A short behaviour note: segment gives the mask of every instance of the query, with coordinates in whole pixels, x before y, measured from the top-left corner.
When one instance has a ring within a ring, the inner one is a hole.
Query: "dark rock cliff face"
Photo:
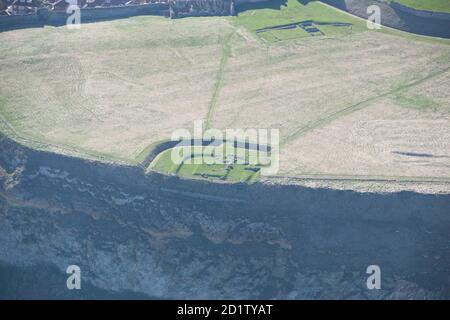
[[[207,183],[200,181],[188,181],[153,173],[145,174],[143,168],[120,166],[90,161],[27,149],[2,136],[0,140],[0,266],[0,278],[1,297],[55,297],[74,298],[91,297],[214,298],[308,298],[450,298],[450,196],[408,193],[375,194],[257,183],[253,185]],[[69,295],[65,287],[65,269],[72,264],[80,265],[82,275],[82,295]],[[370,265],[380,265],[382,277],[382,290],[368,290],[366,268]]]

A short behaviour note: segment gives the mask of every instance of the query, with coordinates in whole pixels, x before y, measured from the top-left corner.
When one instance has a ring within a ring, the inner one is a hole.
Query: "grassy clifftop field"
[[[392,31],[372,31],[367,29],[364,22],[317,2],[300,3],[294,0],[289,0],[286,5],[265,9],[249,9],[234,17],[189,18],[177,20],[147,16],[99,23],[83,24],[81,30],[69,30],[64,27],[50,27],[0,32],[0,74],[4,84],[0,88],[0,110],[2,131],[27,145],[81,156],[133,163],[140,161],[150,145],[170,137],[173,131],[182,128],[192,130],[194,120],[202,120],[209,128],[280,128],[281,141],[280,176],[287,177],[311,176],[377,178],[390,178],[410,180],[450,180],[448,169],[450,165],[450,93],[450,47],[448,41],[431,40]],[[293,24],[288,28],[278,27],[286,24]]]
[[[414,8],[422,10],[425,10],[439,12],[449,12],[450,14],[450,1],[448,0],[395,0],[395,2]]]

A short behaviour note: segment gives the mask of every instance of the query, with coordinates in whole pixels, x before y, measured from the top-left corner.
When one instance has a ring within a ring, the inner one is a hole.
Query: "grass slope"
[[[282,146],[280,162],[280,175],[325,174],[391,175],[442,176],[448,173],[447,155],[450,148],[445,142],[450,130],[438,121],[448,121],[450,49],[448,41],[434,40],[386,29],[370,32],[363,21],[317,2],[290,0],[271,8],[259,8],[268,4],[254,4],[236,17],[185,18],[173,21],[162,17],[140,17],[83,25],[80,30],[69,30],[65,27],[17,30],[0,33],[0,74],[6,86],[0,86],[0,129],[31,146],[54,151],[130,163],[143,162],[158,141],[168,140],[174,131],[183,128],[191,130],[195,120],[203,119],[208,127],[220,129],[235,128],[275,128],[280,130]],[[190,166],[172,167],[163,156],[154,168],[164,172],[177,173],[188,177],[252,182],[258,177],[253,168],[242,166]],[[332,26],[318,25],[324,35],[312,36],[300,28],[255,34],[261,28],[305,21],[352,23],[351,33]],[[412,162],[401,155],[415,152],[441,156]],[[409,119],[422,129],[403,123],[396,125],[398,119]],[[438,126],[439,130],[433,133],[432,126]],[[364,130],[374,124],[374,130]],[[362,116],[354,121],[354,114]]]
[[[200,150],[191,158],[192,162],[190,163],[175,164],[172,160],[172,152],[177,151],[176,148],[171,148],[160,153],[152,162],[149,167],[149,168],[162,173],[176,174],[186,178],[212,180],[220,180],[232,182],[242,182],[251,183],[257,181],[260,175],[260,166],[256,165],[235,163],[238,161],[233,161],[233,163],[228,165],[227,164],[213,163],[213,155],[203,154],[203,158],[202,163],[195,163],[195,158],[199,159],[202,157],[202,151]],[[237,154],[237,149],[233,149],[233,154]],[[246,157],[248,160],[248,152],[246,152]],[[210,160],[210,164],[205,163]]]
[[[389,2],[395,2],[414,8],[422,10],[425,10],[437,12],[445,12],[450,13],[450,1],[448,0],[397,0],[393,1],[386,1]]]
[[[319,2],[314,1],[310,1],[305,5],[296,0],[288,0],[284,3],[272,2],[274,4],[272,8],[264,8],[265,2],[256,7],[248,5],[248,10],[241,12],[232,22],[237,26],[241,26],[253,32],[264,27],[273,26],[297,22],[307,20],[312,20],[324,22],[340,22],[353,23],[355,32],[357,30],[361,31],[365,29],[365,22],[354,18],[342,12],[325,6]],[[336,35],[340,35],[340,31],[329,29],[327,35],[331,36]]]

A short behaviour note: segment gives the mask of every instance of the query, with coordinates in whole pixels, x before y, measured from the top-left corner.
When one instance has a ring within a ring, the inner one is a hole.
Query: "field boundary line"
[[[36,151],[46,152],[60,154],[69,157],[73,157],[103,162],[107,162],[124,165],[134,165],[136,164],[128,159],[116,157],[98,152],[86,150],[81,148],[71,146],[47,141],[44,138],[42,141],[32,137],[28,137],[27,135],[20,132],[0,113],[0,133],[19,144]]]
[[[208,104],[208,110],[206,118],[205,129],[209,128],[211,124],[218,98],[223,81],[225,67],[231,52],[230,43],[232,37],[235,31],[232,31],[224,38],[222,46],[222,52],[218,72],[217,70],[216,80],[213,89],[212,95],[210,100]]]
[[[290,143],[307,133],[313,130],[328,124],[339,118],[360,110],[366,107],[370,104],[380,99],[413,87],[442,74],[443,74],[450,70],[450,66],[446,68],[438,71],[433,72],[425,77],[418,80],[412,82],[408,84],[402,85],[394,89],[376,96],[367,99],[337,111],[325,117],[318,120],[311,124],[304,126],[300,128],[290,135],[289,135],[279,144],[283,146]]]

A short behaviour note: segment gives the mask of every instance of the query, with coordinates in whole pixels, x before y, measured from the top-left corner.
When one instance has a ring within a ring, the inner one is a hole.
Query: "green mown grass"
[[[232,73],[233,63],[247,66],[250,55],[242,54],[242,61],[238,52],[255,54],[255,75],[260,77],[260,71],[287,59],[292,60],[299,73],[297,80],[301,80],[301,73],[305,68],[301,61],[296,61],[297,52],[278,44],[273,44],[280,52],[266,53],[265,48],[256,48],[251,44],[230,40],[229,48],[222,45],[225,37],[237,27],[255,32],[259,28],[309,20],[324,22],[344,22],[353,24],[352,33],[367,31],[365,22],[315,1],[301,3],[296,0],[289,0],[278,8],[265,8],[272,3],[253,4],[234,17],[189,18],[172,21],[162,17],[136,17],[100,23],[91,23],[76,31],[61,27],[50,27],[9,31],[1,34],[0,59],[1,76],[8,85],[0,90],[0,130],[30,147],[90,158],[132,164],[142,164],[155,145],[170,136],[170,131],[191,124],[177,121],[183,112],[194,111],[189,118],[196,119],[205,117],[209,101],[218,108],[212,115],[217,118],[222,102],[220,98],[220,86],[227,83],[229,75],[237,76],[235,81],[245,83],[245,74]],[[235,165],[225,173],[215,166],[190,168],[185,166],[179,170],[189,176],[215,176],[232,181],[251,181],[257,176],[249,166]],[[291,30],[274,30],[261,35],[269,42],[310,37],[306,32],[298,28]],[[262,101],[254,102],[254,87],[244,87],[232,91],[234,95],[238,95],[256,110]],[[342,36],[343,27],[319,26],[326,36]],[[293,90],[287,95],[280,96],[279,104],[290,104],[290,100],[299,97]],[[424,38],[384,28],[380,31],[414,39]],[[163,172],[178,171],[163,159],[158,165]],[[274,117],[280,116],[281,123],[290,123],[274,109]],[[321,50],[317,54],[326,59],[328,52]],[[448,41],[425,38],[428,41],[444,43]],[[324,72],[319,63],[315,67],[318,73]],[[299,128],[292,126],[286,128],[286,133]],[[262,127],[270,126],[266,120],[260,122]],[[278,73],[289,73],[289,69],[283,68]],[[441,64],[447,63],[448,57],[444,55]],[[362,40],[356,38],[351,44],[358,44]],[[416,43],[412,42],[408,48],[414,49]],[[229,111],[238,113],[242,110],[237,108]],[[313,111],[311,121],[317,120]],[[232,62],[225,59],[230,53]],[[419,106],[430,105],[422,101]]]
[[[191,163],[182,163],[181,165],[175,164],[172,160],[171,155],[173,148],[171,148],[160,153],[152,162],[149,167],[151,169],[161,173],[177,174],[179,176],[187,178],[213,180],[220,180],[232,182],[241,182],[252,183],[258,180],[260,173],[260,166],[249,164],[242,164],[234,163],[229,165],[221,164],[209,164],[203,163],[199,164]],[[206,158],[213,159],[208,156],[204,156],[204,160]],[[246,157],[248,160],[248,152],[246,152]]]
[[[436,111],[439,109],[443,110],[440,105],[429,97],[422,95],[417,94],[413,94],[399,93],[394,97],[396,102],[403,107],[408,108],[424,111]]]
[[[388,2],[395,2],[414,8],[422,10],[425,10],[439,12],[446,12],[450,13],[450,0],[396,0],[394,1],[385,1]]]
[[[313,1],[303,4],[295,0],[288,0],[285,5],[281,5],[279,9],[271,8],[264,8],[264,3],[258,8],[249,7],[249,9],[241,11],[238,16],[233,19],[233,23],[237,26],[242,26],[253,32],[260,28],[298,22],[306,20],[312,20],[322,22],[340,22],[353,24],[353,31],[361,31],[366,30],[365,23],[346,14],[337,10],[328,7],[319,2]],[[338,36],[342,34],[341,28],[333,28],[329,27],[326,33],[327,36]],[[305,33],[300,31],[286,30],[278,32],[290,33],[297,32],[299,37],[305,36]],[[287,38],[291,38],[289,35]]]

